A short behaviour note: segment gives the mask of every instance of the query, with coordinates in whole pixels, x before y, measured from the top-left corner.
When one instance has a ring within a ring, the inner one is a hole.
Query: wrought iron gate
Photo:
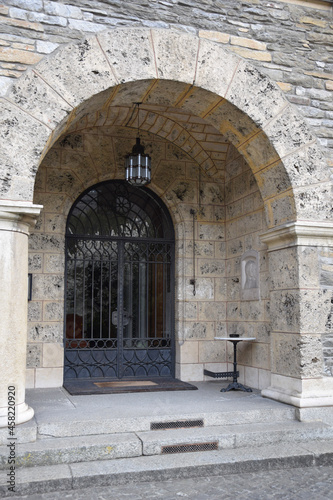
[[[161,201],[148,189],[132,187],[121,181],[110,181],[95,186],[83,194],[74,204],[68,218],[66,236],[65,378],[84,378],[105,377],[112,378],[135,377],[174,377],[174,234],[170,216]]]

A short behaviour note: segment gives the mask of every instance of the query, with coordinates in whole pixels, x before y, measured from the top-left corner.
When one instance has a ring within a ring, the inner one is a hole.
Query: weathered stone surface
[[[102,47],[108,58],[113,71],[119,83],[127,82],[130,75],[132,80],[133,69],[136,71],[135,79],[140,80],[144,78],[157,78],[157,70],[155,64],[155,60],[150,31],[142,28],[130,29],[132,30],[117,29],[107,33],[102,33],[98,35],[98,39]],[[124,45],[128,48],[124,51]]]
[[[333,289],[333,252],[331,248],[326,250],[321,249],[318,253],[319,261],[319,274],[320,286],[325,289]]]
[[[226,343],[221,341],[211,341],[199,342],[199,362],[204,363],[208,362],[213,363],[220,363],[226,361]]]
[[[205,116],[209,110],[213,108],[215,104],[216,104],[220,101],[220,97],[214,93],[207,92],[207,91],[200,87],[195,86],[191,91],[187,92],[186,95],[182,101],[182,109],[191,113],[199,117],[201,116]],[[196,84],[198,84],[198,76],[197,80]],[[197,139],[200,137],[196,135]]]
[[[269,266],[272,288],[274,290],[283,289],[281,290],[296,288],[298,284],[298,253],[296,247],[279,250],[279,252],[271,252],[269,255]]]
[[[325,322],[329,313],[330,303],[330,297],[324,292],[310,289],[300,291],[296,289],[291,289],[286,291],[277,291],[271,293],[271,302],[270,309],[272,324],[272,329],[276,331],[301,333],[306,334],[313,333],[320,334],[325,331]]]
[[[26,74],[17,82],[12,86],[8,94],[8,98],[16,104],[52,129],[63,119],[68,115],[72,108],[49,86],[38,76],[32,72]]]
[[[63,327],[62,323],[52,322],[54,323],[31,323],[28,332],[28,340],[32,342],[61,342],[63,337]]]
[[[272,325],[272,329],[276,331],[300,333],[300,298],[298,290],[288,290],[290,291],[272,292],[271,295],[271,305],[270,309]]]
[[[29,239],[29,249],[33,251],[48,250],[55,252],[64,251],[64,236],[54,235],[40,234],[36,233],[31,235]]]
[[[42,344],[28,344],[27,347],[27,368],[33,368],[41,366],[42,350]]]
[[[32,292],[33,298],[36,300],[53,300],[62,299],[63,295],[64,279],[62,275],[46,275],[36,274],[33,279]]]
[[[333,213],[332,202],[332,187],[327,181],[315,186],[306,186],[306,188],[297,188],[295,191],[295,202],[297,211],[300,217],[304,220],[311,220],[316,213],[318,220],[332,220]]]
[[[64,215],[60,214],[50,214],[46,213],[45,216],[45,229],[44,229],[46,233],[57,233],[62,234],[65,232],[66,222]]]
[[[192,323],[188,321],[185,326],[185,338],[189,340],[192,339],[205,339],[212,340],[214,336],[214,323],[206,321],[204,322],[196,322]]]
[[[224,224],[210,223],[212,224],[199,223],[198,226],[198,236],[200,240],[213,240],[217,241],[222,240],[224,239],[225,231]]]
[[[262,127],[267,122],[277,115],[286,104],[286,102],[277,86],[274,85],[269,78],[252,67],[245,61],[241,61],[238,67],[227,94],[226,97],[231,103],[251,117],[256,124]],[[244,87],[248,89],[249,95],[243,92]],[[251,94],[251,99],[248,98]]]
[[[157,77],[164,79],[168,79],[188,82],[189,76],[190,75],[191,82],[195,81],[196,64],[198,48],[198,40],[189,35],[174,31],[172,38],[167,30],[152,30],[152,36],[157,68]],[[186,58],[184,50],[186,46]]]
[[[198,261],[199,275],[205,277],[221,277],[225,276],[225,262],[221,260],[203,259],[199,258]]]
[[[261,170],[256,176],[260,189],[261,194],[264,200],[288,190],[291,186],[290,179],[289,175],[279,162],[274,165]]]
[[[30,253],[29,255],[28,262],[28,266],[29,272],[36,273],[36,272],[40,272],[42,271],[43,259],[43,255],[39,253],[35,254],[34,253]]]
[[[291,193],[287,193],[275,198],[267,200],[265,203],[266,220],[267,220],[268,227],[272,227],[280,225],[288,221],[296,218],[296,213],[295,202]]]
[[[29,301],[28,306],[28,321],[30,321],[37,322],[42,320],[42,303],[40,302],[33,301]]]
[[[2,153],[0,167],[1,176],[0,189],[0,195],[6,198],[32,200],[32,194],[34,178],[37,168],[40,156],[48,137],[50,130],[46,127],[16,106],[9,102],[3,100],[0,102],[1,110],[1,121],[0,144]],[[19,141],[15,139],[19,137]]]
[[[65,266],[65,258],[63,253],[55,253],[53,254],[45,254],[44,257],[44,272],[47,273],[56,273],[61,274],[64,272]]]
[[[295,334],[272,333],[272,339],[274,351],[272,362],[272,371],[285,376],[300,377],[298,376],[311,377],[319,377],[322,373],[322,351],[320,338],[316,336],[302,336]]]
[[[199,321],[208,320],[213,321],[211,320],[217,321],[226,320],[226,305],[220,302],[216,302],[206,301],[207,302],[202,302],[198,304],[198,317]]]
[[[235,70],[239,61],[237,57],[225,51],[225,47],[217,44],[213,44],[205,39],[200,39],[200,46],[198,56],[198,63],[194,82],[196,86],[204,88],[219,95],[219,96],[224,97],[230,84]],[[222,70],[214,75],[209,75],[206,70],[208,61],[213,66],[219,67],[222,61],[225,61],[228,60],[228,64],[224,64],[223,72]]]
[[[77,45],[73,45],[63,48],[61,52],[57,52],[49,57],[42,60],[36,68],[38,74],[73,106],[81,104],[84,100],[109,88],[116,84],[116,80],[112,73],[111,69],[96,39],[90,38]]]
[[[43,319],[48,322],[49,321],[61,321],[63,320],[64,312],[64,305],[63,301],[56,302],[52,302],[44,301],[43,308]]]
[[[43,343],[43,367],[51,368],[56,367],[62,367],[64,360],[64,349],[62,343]]]
[[[225,138],[230,141],[233,146],[237,147],[259,132],[259,130],[251,118],[249,117],[227,100],[223,100],[220,105],[216,107],[210,112],[206,114],[206,120],[218,130],[222,133]]]
[[[289,155],[283,159],[283,163],[294,186],[297,186],[316,183],[314,182],[328,181],[327,177],[328,173],[327,167],[327,163],[322,151],[316,143],[313,143]]]
[[[264,125],[263,130],[269,137],[280,157],[283,157],[306,144],[313,141],[314,137],[306,123],[294,110],[289,104],[276,118],[272,120],[266,125]]]

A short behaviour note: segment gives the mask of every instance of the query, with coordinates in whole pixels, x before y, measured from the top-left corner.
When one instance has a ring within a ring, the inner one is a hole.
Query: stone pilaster
[[[261,240],[268,245],[271,284],[270,297],[271,335],[271,386],[262,391],[261,395],[302,408],[328,406],[333,405],[333,377],[328,375],[325,365],[325,359],[323,345],[325,336],[329,335],[331,307],[333,292],[333,264],[331,277],[329,269],[324,283],[320,267],[321,255],[331,251],[333,246],[333,222],[317,222],[305,221],[286,224],[270,230],[261,235]]]
[[[0,322],[0,348],[1,370],[0,395],[0,428],[8,425],[8,387],[13,387],[15,394],[15,423],[19,424],[28,421],[33,417],[34,411],[25,402],[25,384],[27,337],[28,265],[28,237],[30,227],[34,225],[36,218],[39,214],[42,207],[28,202],[12,202],[0,201],[0,273],[1,279]]]

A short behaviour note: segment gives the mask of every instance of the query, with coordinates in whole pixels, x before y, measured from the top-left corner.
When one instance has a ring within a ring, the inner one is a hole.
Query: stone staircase
[[[185,477],[245,471],[252,471],[261,469],[333,464],[333,426],[322,422],[300,422],[295,419],[295,408],[281,404],[259,404],[266,401],[258,397],[258,405],[256,400],[244,399],[244,410],[233,404],[222,411],[203,411],[186,413],[162,414],[134,416],[135,410],[127,417],[118,418],[106,407],[103,412],[94,410],[67,412],[55,410],[51,412],[40,411],[34,420],[17,428],[18,443],[16,447],[16,495],[112,484],[120,484],[136,481],[160,480],[175,477]],[[0,497],[10,496],[7,486],[8,450],[4,434],[0,434],[3,443],[0,447]]]

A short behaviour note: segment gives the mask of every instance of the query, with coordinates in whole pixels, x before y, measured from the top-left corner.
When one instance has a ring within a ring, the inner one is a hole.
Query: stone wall
[[[203,368],[213,370],[232,370],[232,353],[226,342],[215,341],[214,337],[236,332],[256,336],[257,342],[240,350],[240,362],[241,380],[253,387],[262,388],[269,385],[269,330],[266,321],[267,297],[266,254],[257,234],[265,228],[263,202],[253,175],[241,156],[204,120],[182,114],[183,125],[193,136],[204,141],[219,166],[218,174],[214,180],[202,172],[198,163],[177,146],[148,132],[142,132],[146,151],[151,154],[154,167],[151,188],[161,197],[168,207],[174,222],[176,235],[176,329],[177,375],[185,380],[203,380]],[[45,206],[29,242],[29,271],[33,273],[32,299],[29,303],[28,354],[27,387],[46,387],[62,385],[63,370],[64,242],[66,219],[71,206],[80,193],[93,184],[109,178],[123,178],[123,157],[135,141],[136,129],[124,130],[110,126],[80,128],[55,145],[45,158],[37,174],[34,202]],[[260,252],[260,300],[241,301],[240,257],[249,248]],[[141,127],[154,127],[153,113],[148,113]],[[191,281],[195,277],[195,294]]]
[[[304,115],[327,152],[327,156],[332,167],[333,129],[333,33],[332,2],[317,0],[283,0],[271,2],[264,0],[250,0],[246,1],[232,0],[217,1],[213,0],[154,1],[71,0],[64,2],[36,0],[6,0],[0,7],[1,34],[0,39],[0,92],[5,93],[10,83],[30,67],[63,44],[81,39],[84,34],[98,33],[113,27],[137,26],[169,28],[198,33],[200,37],[217,41],[242,57],[249,60],[276,82],[289,99]]]
[[[249,345],[243,344],[238,345],[239,355],[240,375],[244,377],[245,383],[252,387],[263,388],[268,386],[270,382],[270,337],[269,304],[270,283],[268,272],[268,258],[266,246],[260,241],[259,234],[266,230],[266,225],[263,201],[252,173],[245,161],[234,148],[230,148],[226,163],[226,266],[227,288],[227,334],[236,333],[249,337],[255,337],[256,341]],[[244,294],[244,282],[242,282],[242,257],[253,250],[258,253],[259,277],[258,290],[253,289],[247,290],[258,293]],[[232,362],[232,345],[228,344],[228,362]]]
[[[22,150],[34,135],[44,140],[41,134],[23,135],[22,142],[11,140],[9,123],[14,103],[15,114],[24,114],[26,125],[31,117],[36,127],[55,121],[45,108],[66,98],[60,89],[70,88],[75,106],[78,86],[71,86],[72,74],[64,87],[57,87],[62,61],[73,61],[81,72],[84,44],[56,52],[62,45],[79,40],[86,33],[100,35],[89,42],[103,70],[106,61],[101,31],[116,26],[146,26],[167,28],[155,33],[154,50],[162,47],[164,70],[153,93],[172,94],[178,84],[176,103],[180,103],[187,85],[192,89],[193,78],[182,79],[172,66],[169,73],[166,43],[170,29],[198,33],[201,49],[217,41],[215,62],[224,76],[231,67],[223,68],[223,58],[228,58],[232,52],[251,62],[251,66],[242,61],[252,85],[243,93],[248,78],[227,76],[228,85],[219,95],[219,103],[227,104],[215,123],[221,134],[206,123],[214,124],[214,108],[205,110],[206,122],[194,116],[202,113],[200,88],[193,88],[197,101],[182,108],[194,115],[184,119],[182,110],[173,111],[174,121],[150,112],[144,120],[145,139],[154,155],[155,175],[151,186],[166,203],[173,217],[177,236],[177,375],[189,380],[200,380],[204,368],[227,367],[231,359],[227,344],[213,341],[215,335],[244,331],[258,340],[239,354],[243,381],[255,387],[265,387],[270,382],[267,256],[257,234],[265,229],[263,204],[249,168],[226,140],[236,128],[242,138],[240,148],[255,174],[264,199],[269,226],[294,222],[290,186],[296,186],[295,203],[305,219],[321,221],[330,217],[331,203],[328,178],[313,173],[323,165],[311,133],[299,121],[296,108],[306,117],[332,167],[332,93],[333,71],[332,48],[332,4],[326,1],[284,0],[271,3],[261,0],[236,1],[126,2],[72,0],[68,3],[33,0],[9,0],[0,6],[0,91],[4,95],[11,83],[40,60],[49,69],[39,76],[34,71],[1,100],[5,107],[3,120],[7,127],[2,136],[6,144],[19,144]],[[29,305],[30,321],[28,355],[30,386],[61,385],[62,376],[63,282],[65,220],[73,201],[88,185],[112,177],[121,178],[120,161],[129,150],[134,137],[122,121],[123,130],[105,124],[98,129],[73,133],[74,112],[66,125],[69,135],[52,149],[38,173],[34,201],[45,206],[30,242],[30,268],[33,273],[33,300]],[[295,251],[302,215],[294,228],[296,237],[285,254],[288,258],[287,267],[270,262],[271,296],[276,298],[269,314],[276,326],[272,342],[272,374],[284,374],[294,381],[298,376],[320,378],[325,358],[325,375],[332,375],[332,355],[330,285],[318,281],[326,269],[316,252],[308,274],[303,274],[296,284],[294,278],[308,262],[306,251]],[[280,140],[278,152],[283,163],[293,162],[288,173],[274,164],[279,158],[270,156],[268,140],[262,147],[258,115],[252,111],[261,101],[258,95],[263,97],[265,112],[278,98],[277,113],[270,114],[264,130],[275,144]],[[243,293],[241,257],[248,251],[257,252],[260,269],[258,291],[252,295]],[[323,257],[331,259],[331,249],[325,246],[325,224],[315,229],[323,242]],[[246,139],[243,124],[248,116],[254,117],[251,140]],[[108,73],[105,71],[102,90],[107,90],[114,66],[110,54]],[[184,58],[186,37],[171,33],[181,45],[174,45]],[[20,155],[12,154],[9,161],[20,165],[13,176],[32,162],[17,160]],[[206,79],[207,57],[197,61],[204,83]],[[109,101],[107,92],[95,98],[105,110]],[[252,78],[256,66],[272,80]],[[232,88],[236,106],[230,106],[223,99]],[[283,97],[271,80],[275,81],[292,105],[282,108]],[[54,50],[61,62],[51,69],[54,59],[45,57]],[[280,201],[278,217],[272,215],[276,195]],[[136,77],[128,91],[132,97],[138,84]],[[210,179],[200,172],[199,165],[213,175]],[[86,119],[93,122],[98,105]],[[196,275],[196,296],[190,281]],[[263,170],[256,153],[265,157]],[[300,290],[303,278],[307,288],[316,291]],[[126,31],[118,30],[117,44]],[[195,68],[194,51],[188,58]],[[76,79],[86,86],[85,75]],[[126,70],[118,82],[127,81]],[[120,101],[120,106],[130,106],[130,96],[128,102]],[[89,112],[82,106],[79,116]],[[167,73],[174,82],[163,80]],[[163,102],[145,99],[148,104]],[[225,122],[229,128],[223,138]],[[197,151],[190,157],[185,151]],[[82,92],[89,99],[93,94]],[[316,150],[312,158],[311,145]]]

